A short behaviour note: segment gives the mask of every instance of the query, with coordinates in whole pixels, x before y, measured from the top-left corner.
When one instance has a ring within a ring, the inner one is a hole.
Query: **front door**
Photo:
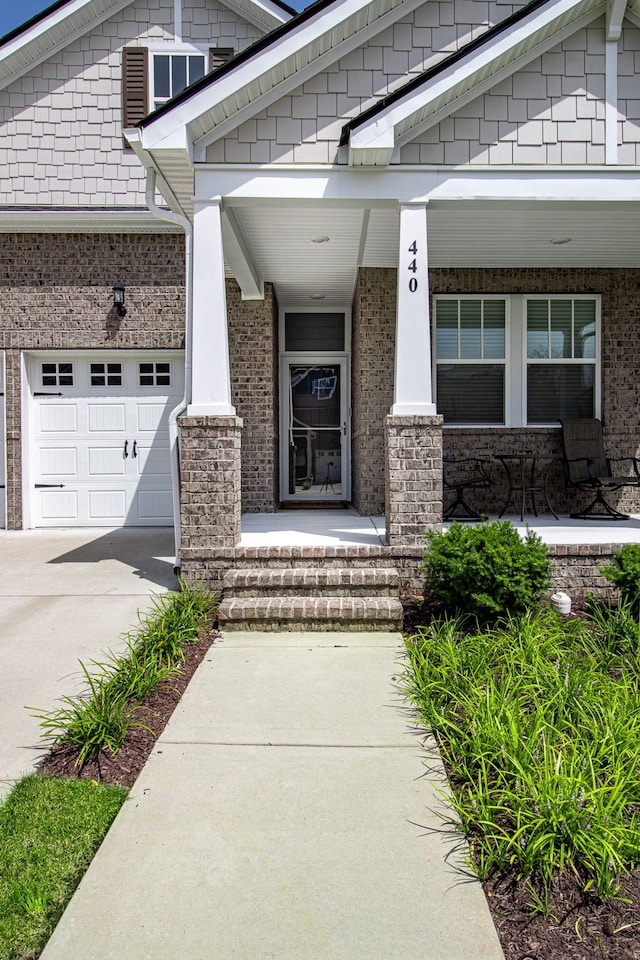
[[[286,502],[316,502],[347,501],[349,497],[348,388],[348,374],[346,358],[315,357],[311,360],[304,358],[283,357],[281,370],[282,418],[281,499]]]

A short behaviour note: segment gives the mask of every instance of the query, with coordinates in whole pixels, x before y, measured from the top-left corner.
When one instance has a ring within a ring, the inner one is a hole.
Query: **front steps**
[[[228,569],[224,577],[223,586],[224,598],[217,613],[222,630],[291,631],[397,631],[402,629],[403,608],[399,598],[400,582],[398,571],[390,567],[313,567],[305,567]]]

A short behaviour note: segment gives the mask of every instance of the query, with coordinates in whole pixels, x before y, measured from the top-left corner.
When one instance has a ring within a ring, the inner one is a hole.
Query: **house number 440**
[[[407,269],[414,274],[409,280],[408,284],[410,292],[415,293],[418,288],[418,280],[415,275],[418,269],[417,264],[417,258],[418,246],[416,241],[414,240],[408,248],[408,252],[413,255],[413,259],[410,260]]]

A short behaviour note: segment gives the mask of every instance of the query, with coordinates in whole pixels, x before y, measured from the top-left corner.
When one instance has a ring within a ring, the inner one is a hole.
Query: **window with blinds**
[[[434,297],[434,353],[436,405],[448,425],[496,426],[555,425],[565,418],[599,416],[599,347],[600,297],[592,295],[566,295],[448,296]]]
[[[448,424],[503,424],[505,420],[506,312],[506,299],[460,298],[436,300],[435,312],[437,384],[437,408]]]
[[[596,303],[594,299],[568,298],[528,298],[526,302],[527,420],[528,424],[543,424],[567,418],[595,417],[595,404],[597,328]]]

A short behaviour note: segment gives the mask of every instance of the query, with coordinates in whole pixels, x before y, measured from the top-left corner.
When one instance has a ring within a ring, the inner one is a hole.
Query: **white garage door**
[[[32,518],[33,526],[103,526],[172,524],[173,517],[168,417],[183,395],[183,355],[152,354],[121,355],[89,354],[64,356],[59,354],[30,357],[32,464],[33,493]]]
[[[6,524],[6,430],[5,407],[5,387],[4,364],[4,356],[0,353],[0,528],[4,528]]]

